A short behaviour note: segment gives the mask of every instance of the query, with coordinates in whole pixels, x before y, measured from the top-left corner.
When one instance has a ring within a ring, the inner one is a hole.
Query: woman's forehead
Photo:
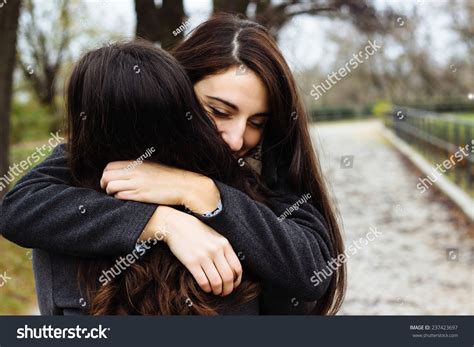
[[[195,84],[195,90],[199,97],[203,99],[211,99],[217,102],[221,99],[237,107],[239,112],[251,114],[255,114],[268,112],[268,92],[263,82],[253,71],[248,69],[242,74],[238,67],[233,67],[218,74],[209,76]]]

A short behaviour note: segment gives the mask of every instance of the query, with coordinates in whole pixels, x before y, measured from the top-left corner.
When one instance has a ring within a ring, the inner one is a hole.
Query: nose
[[[244,142],[244,135],[246,127],[246,122],[238,121],[232,123],[234,124],[228,124],[228,127],[221,134],[222,138],[227,144],[233,152],[238,152],[243,148]]]

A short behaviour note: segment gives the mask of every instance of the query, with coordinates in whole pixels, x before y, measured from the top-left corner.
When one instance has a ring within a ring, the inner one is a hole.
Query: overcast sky
[[[281,33],[279,44],[292,68],[299,70],[318,65],[324,69],[326,64],[332,60],[337,49],[336,45],[332,44],[326,34],[332,30],[340,30],[339,23],[336,27],[332,21],[321,17],[305,16],[299,16],[286,25]],[[440,63],[445,63],[450,54],[454,54],[456,48],[453,45],[455,38],[449,29],[449,17],[439,10],[440,4],[450,0],[376,0],[375,4],[379,9],[389,6],[404,13],[416,5],[423,18],[420,34],[431,33],[433,39],[433,58]],[[113,32],[125,37],[133,37],[135,26],[135,16],[133,0],[85,0],[88,11],[82,15],[82,20],[87,22],[97,29],[102,29],[104,33]],[[190,17],[189,28],[191,29],[208,18],[211,12],[212,0],[185,0],[185,11]],[[392,47],[394,55],[401,53]],[[91,41],[92,45],[97,44]]]

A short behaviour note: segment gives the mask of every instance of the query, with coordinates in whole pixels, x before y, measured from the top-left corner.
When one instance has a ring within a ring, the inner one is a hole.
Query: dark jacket
[[[122,201],[93,190],[70,186],[70,171],[68,167],[64,146],[58,146],[51,156],[22,178],[7,195],[0,206],[0,231],[5,238],[23,247],[35,249],[33,262],[40,312],[48,315],[79,311],[84,305],[77,286],[75,268],[79,257],[90,257],[117,256],[130,253],[134,248],[138,238],[157,206],[133,201]],[[262,281],[264,289],[260,302],[260,314],[303,314],[319,298],[325,293],[330,281],[330,276],[316,287],[310,279],[315,273],[322,270],[331,258],[332,248],[324,218],[310,202],[301,205],[282,221],[278,217],[301,197],[290,194],[280,198],[272,198],[269,207],[255,201],[240,191],[216,181],[222,199],[223,209],[217,216],[201,219],[228,239],[241,260],[244,269]],[[255,304],[245,308],[240,313],[255,314]]]

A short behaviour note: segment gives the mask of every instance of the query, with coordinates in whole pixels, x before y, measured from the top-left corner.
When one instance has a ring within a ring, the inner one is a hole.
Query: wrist
[[[152,240],[161,241],[167,242],[170,231],[170,225],[172,221],[172,213],[177,210],[170,207],[160,205],[155,211],[147,224],[139,238],[139,241],[148,241]]]
[[[218,206],[221,199],[219,190],[212,179],[201,175],[197,175],[188,181],[189,185],[184,196],[183,205],[195,213],[202,214],[214,211]]]

